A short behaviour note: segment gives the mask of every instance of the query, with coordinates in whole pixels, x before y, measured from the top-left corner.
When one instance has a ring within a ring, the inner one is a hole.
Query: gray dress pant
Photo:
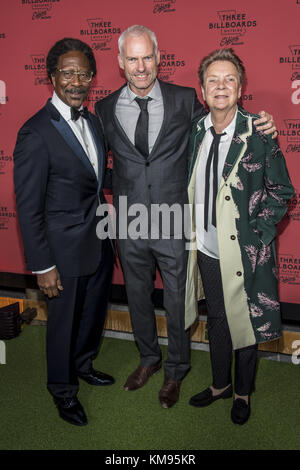
[[[184,240],[167,239],[163,240],[139,239],[135,240],[129,239],[124,240],[118,239],[118,245],[119,253],[123,271],[134,336],[139,349],[142,365],[147,366],[153,365],[161,360],[161,352],[158,342],[154,308],[152,300],[156,268],[158,267],[162,278],[164,291],[163,298],[167,321],[168,343],[168,353],[164,365],[165,373],[170,379],[181,380],[190,368],[190,331],[185,329],[184,321],[185,301],[185,291],[187,256]]]

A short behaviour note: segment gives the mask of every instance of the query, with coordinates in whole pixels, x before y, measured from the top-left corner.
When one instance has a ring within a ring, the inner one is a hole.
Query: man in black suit
[[[154,287],[155,268],[159,267],[164,287],[164,304],[167,315],[168,341],[168,355],[165,362],[165,379],[159,394],[159,400],[164,409],[173,406],[178,400],[181,381],[190,368],[189,344],[189,332],[184,329],[184,307],[187,254],[182,223],[184,205],[188,203],[187,192],[187,146],[192,122],[206,112],[198,100],[194,89],[166,83],[156,78],[160,57],[155,34],[143,26],[135,25],[123,32],[119,39],[119,66],[124,71],[128,83],[108,97],[97,103],[95,108],[114,158],[113,181],[114,206],[118,215],[117,228],[118,249],[124,275],[133,330],[141,358],[140,365],[128,378],[124,386],[125,390],[135,390],[145,385],[149,377],[161,368],[161,353],[158,343],[154,310],[151,297]],[[140,217],[141,225],[139,234],[130,234],[133,219],[119,206],[119,196],[126,196],[128,208],[139,203],[149,214]],[[166,228],[163,220],[162,227],[157,216],[150,210],[162,204],[167,204],[169,208],[174,204],[175,215]],[[261,129],[273,126],[268,124]]]
[[[48,310],[47,341],[48,389],[53,396],[61,418],[75,425],[87,425],[87,418],[77,396],[79,386],[78,377],[93,385],[109,385],[115,382],[112,377],[93,368],[92,361],[97,354],[105,318],[113,267],[113,250],[109,240],[100,240],[96,234],[96,212],[98,205],[105,201],[102,191],[106,168],[106,157],[103,145],[103,137],[96,118],[82,106],[88,94],[92,78],[96,75],[96,64],[92,50],[88,45],[77,39],[66,38],[57,42],[51,49],[47,57],[47,73],[54,87],[54,93],[45,106],[26,122],[19,131],[14,154],[14,175],[17,209],[24,247],[27,268],[36,274],[39,287],[47,297]]]

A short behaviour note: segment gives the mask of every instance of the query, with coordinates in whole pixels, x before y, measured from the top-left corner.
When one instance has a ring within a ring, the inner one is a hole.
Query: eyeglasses
[[[64,80],[67,81],[72,81],[75,77],[77,75],[79,80],[82,82],[89,82],[92,80],[93,76],[93,72],[89,71],[90,72],[80,71],[78,72],[74,70],[70,70],[58,69],[56,70],[61,73]]]

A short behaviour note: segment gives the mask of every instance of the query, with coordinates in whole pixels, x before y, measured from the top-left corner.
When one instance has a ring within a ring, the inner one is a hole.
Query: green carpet
[[[52,450],[57,449],[76,450],[166,450],[239,449],[243,450],[264,449],[300,449],[300,365],[263,360],[259,361],[256,384],[256,391],[252,396],[252,414],[248,423],[241,427],[233,424],[230,419],[231,400],[220,400],[207,408],[196,409],[188,405],[189,397],[211,384],[209,353],[200,351],[191,351],[192,369],[182,384],[180,400],[173,409],[162,409],[158,402],[158,393],[163,380],[163,371],[152,377],[144,388],[134,392],[125,392],[122,387],[127,377],[138,364],[138,354],[134,342],[108,338],[104,338],[100,353],[95,362],[95,367],[114,376],[117,382],[111,387],[92,387],[81,381],[79,398],[85,409],[89,422],[88,426],[78,427],[70,425],[59,418],[51,397],[46,389],[45,346],[45,326],[26,326],[19,337],[5,342],[7,351],[6,364],[0,366],[0,450]],[[163,347],[164,356],[167,350]]]

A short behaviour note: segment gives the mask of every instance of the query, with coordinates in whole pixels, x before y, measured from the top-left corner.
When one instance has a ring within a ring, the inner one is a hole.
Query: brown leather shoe
[[[169,408],[171,407],[178,401],[181,382],[177,380],[171,379],[166,376],[165,375],[164,383],[159,393],[159,401],[163,408]]]
[[[144,366],[140,365],[127,379],[126,384],[125,382],[124,389],[127,391],[131,391],[136,390],[140,388],[145,385],[149,378],[151,376],[157,372],[161,367],[161,361],[156,364],[152,366]]]

